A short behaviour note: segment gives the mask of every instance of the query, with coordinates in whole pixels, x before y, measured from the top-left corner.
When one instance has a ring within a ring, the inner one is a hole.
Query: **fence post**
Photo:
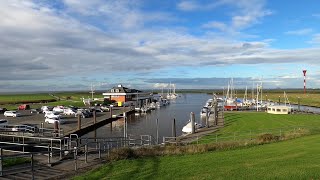
[[[99,148],[99,152],[98,150],[99,154],[99,159],[101,159],[101,143],[99,142],[98,146]]]
[[[31,170],[32,176],[32,180],[34,180],[34,157],[32,153],[31,154]]]
[[[191,126],[191,131],[192,129],[191,133],[194,134],[195,132],[195,115],[192,111],[190,114]]]
[[[0,149],[0,177],[3,176],[3,156],[2,158],[3,153],[3,149],[1,147]]]
[[[85,163],[87,163],[87,158],[88,148],[87,144],[85,144]]]
[[[172,127],[172,136],[175,137],[176,137],[176,121],[174,117]],[[176,139],[175,138],[175,140],[176,140]]]
[[[48,164],[52,163],[51,162],[51,158],[50,155],[51,157],[50,153],[51,155],[50,150],[50,145],[48,145]]]
[[[156,122],[156,137],[157,139],[156,140],[158,146],[159,143],[159,121],[157,117]]]
[[[82,129],[81,128],[81,116],[82,115],[78,114],[78,130]]]
[[[23,141],[23,153],[25,150],[25,142],[24,144],[25,140],[24,142],[24,135],[22,139]]]
[[[93,113],[93,124],[96,124],[96,110],[94,110]]]
[[[74,169],[76,172],[78,167],[77,166],[77,147],[74,147]]]

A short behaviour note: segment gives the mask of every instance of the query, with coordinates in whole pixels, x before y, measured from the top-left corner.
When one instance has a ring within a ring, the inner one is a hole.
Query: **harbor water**
[[[173,120],[176,119],[176,133],[179,137],[182,133],[182,129],[187,123],[190,117],[190,113],[193,112],[195,113],[196,121],[202,123],[204,120],[200,118],[200,111],[203,106],[208,99],[213,97],[212,95],[200,93],[192,93],[188,94],[179,94],[179,97],[173,100],[171,100],[169,105],[161,107],[160,108],[144,114],[138,113],[134,113],[127,116],[127,135],[135,137],[142,135],[151,135],[156,138],[157,126],[157,120],[158,118],[159,141],[162,141],[163,137],[172,137],[172,128]],[[99,128],[94,131],[83,136],[86,137],[119,137],[124,136],[124,122],[123,118],[120,119],[109,124],[105,125]]]

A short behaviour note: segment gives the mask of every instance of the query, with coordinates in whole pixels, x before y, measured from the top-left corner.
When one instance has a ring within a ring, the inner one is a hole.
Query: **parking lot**
[[[7,119],[8,121],[8,125],[20,125],[24,124],[35,125],[40,128],[42,123],[44,128],[54,128],[54,124],[49,124],[45,123],[45,118],[43,113],[38,114],[34,113],[30,113],[30,110],[18,110],[18,112],[22,115],[19,117],[6,117],[2,114],[0,114],[0,119]],[[63,119],[65,120],[65,124],[60,124],[59,127],[63,129],[64,134],[66,134],[69,132],[78,128],[78,118],[73,115],[65,115],[61,114]],[[111,116],[110,112],[96,112],[96,120],[97,122],[110,118]],[[88,117],[90,118],[81,118],[81,122],[82,126],[93,123],[93,117]],[[123,107],[113,108],[112,113],[113,115],[122,113],[125,109],[121,108]]]

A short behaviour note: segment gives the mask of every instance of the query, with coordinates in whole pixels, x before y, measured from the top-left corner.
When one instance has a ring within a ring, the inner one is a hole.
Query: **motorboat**
[[[201,116],[206,116],[207,113],[210,112],[210,107],[212,106],[213,100],[214,99],[208,99],[203,107],[200,112],[200,116],[203,117]]]
[[[192,124],[190,120],[182,129],[182,132],[187,133],[192,133]],[[202,127],[202,125],[195,122],[194,124],[195,130],[196,130]]]

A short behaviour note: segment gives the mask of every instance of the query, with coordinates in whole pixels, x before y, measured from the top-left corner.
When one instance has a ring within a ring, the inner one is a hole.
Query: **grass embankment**
[[[247,139],[251,136],[256,136],[263,133],[271,133],[280,136],[286,133],[290,133],[296,128],[303,128],[303,127],[309,131],[319,131],[320,123],[320,116],[312,114],[296,114],[280,115],[270,114],[263,112],[226,112],[224,116],[225,118],[225,126],[215,133],[206,136],[200,139],[200,143],[206,143],[215,142],[217,137],[219,142],[220,141],[234,140],[234,137],[236,140],[243,139]]]
[[[91,171],[80,177],[73,178],[76,179],[316,179],[320,177],[319,165],[320,157],[318,153],[320,150],[320,135],[313,135],[292,140],[270,144],[226,151],[210,152],[192,155],[170,156],[147,158],[128,160],[122,160],[108,164],[96,170]]]
[[[1,107],[4,107],[11,110],[16,110],[19,104],[23,104],[25,103],[30,104],[32,108],[38,108],[44,105],[54,106],[59,105],[67,105],[80,106],[84,106],[83,102],[82,102],[81,98],[86,98],[91,97],[89,93],[81,92],[62,92],[64,93],[48,94],[50,93],[36,94],[16,94],[4,95],[0,95],[0,101]],[[102,94],[97,94],[93,96],[95,97],[93,98],[103,98]]]
[[[0,104],[13,104],[22,103],[35,103],[46,102],[55,101],[55,98],[51,96],[48,94],[13,94],[11,95],[0,95]]]

